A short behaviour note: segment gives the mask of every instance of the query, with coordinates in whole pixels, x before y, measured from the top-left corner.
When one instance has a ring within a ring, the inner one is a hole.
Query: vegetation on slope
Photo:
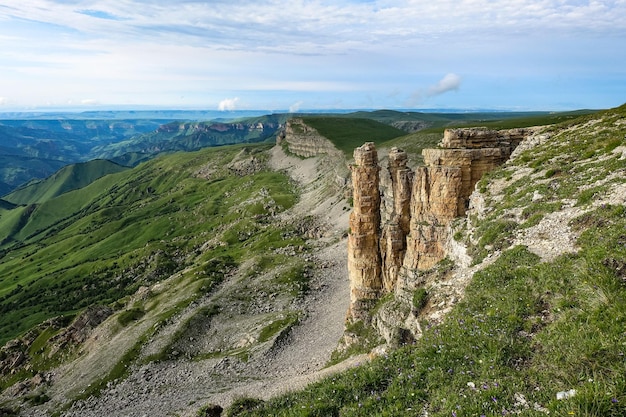
[[[93,160],[88,162],[69,165],[64,167],[51,176],[43,180],[31,182],[5,196],[4,199],[15,204],[23,205],[44,202],[69,191],[85,187],[97,179],[106,175],[123,171],[129,168],[107,160]]]
[[[238,262],[279,247],[302,242],[282,235],[289,232],[264,222],[265,217],[290,207],[296,200],[295,191],[284,174],[263,170],[244,176],[237,175],[228,169],[228,163],[240,152],[253,157],[260,148],[235,148],[206,149],[197,153],[181,153],[153,160],[132,170],[106,176],[81,189],[70,192],[42,203],[0,212],[0,227],[2,242],[0,264],[0,344],[5,342],[48,318],[73,313],[93,304],[111,304],[134,292],[141,286],[153,283],[183,269],[202,264],[213,258],[228,255]],[[216,245],[209,250],[203,245],[212,238]]]
[[[33,179],[46,178],[64,165],[96,159],[108,159],[127,166],[133,166],[160,153],[197,150],[209,146],[243,143],[253,143],[271,140],[288,115],[273,115],[241,119],[236,122],[182,122],[172,118],[183,116],[175,112],[154,112],[155,119],[142,118],[121,120],[115,112],[110,114],[110,120],[102,120],[107,114],[93,114],[98,119],[84,120],[87,114],[75,115],[76,119],[67,119],[68,115],[58,115],[59,119],[40,119],[0,120],[0,196]]]
[[[464,298],[440,325],[423,322],[424,336],[412,346],[407,346],[364,365],[310,386],[304,390],[265,402],[251,402],[249,407],[232,406],[230,415],[317,416],[485,416],[519,414],[533,416],[546,415],[621,416],[626,414],[626,332],[626,208],[623,203],[610,204],[612,193],[624,190],[626,163],[622,148],[626,145],[626,106],[611,111],[552,128],[552,137],[545,144],[527,151],[519,157],[517,166],[510,165],[493,173],[480,186],[492,208],[473,233],[478,246],[472,250],[478,261],[496,247],[501,253],[494,262],[474,275]],[[524,246],[511,246],[513,230],[537,224],[546,215],[561,208],[559,202],[581,210],[570,221],[569,226],[577,236],[576,251],[544,261]],[[507,184],[497,199],[490,196],[490,181],[499,179]],[[491,230],[503,216],[515,226]],[[542,205],[534,195],[541,194]],[[598,199],[609,203],[594,204]]]
[[[389,140],[400,136],[404,136],[406,133],[398,129],[370,119],[347,118],[337,117],[320,116],[314,117],[303,117],[304,123],[314,128],[323,136],[330,140],[336,147],[347,155],[351,156],[354,148],[360,146],[365,142],[374,142],[379,145]]]

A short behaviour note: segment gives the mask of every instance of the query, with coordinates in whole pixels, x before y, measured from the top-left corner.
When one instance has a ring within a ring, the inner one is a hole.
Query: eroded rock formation
[[[388,160],[391,183],[387,190],[379,190],[379,169],[376,149],[372,143],[366,144],[354,151],[355,164],[352,168],[352,179],[354,198],[354,208],[350,220],[350,232],[348,244],[348,264],[352,293],[349,320],[367,320],[371,303],[382,294],[395,291],[399,287],[417,279],[420,271],[431,268],[446,256],[446,245],[454,219],[465,214],[470,196],[477,182],[484,174],[505,162],[519,143],[532,132],[528,129],[517,129],[500,131],[483,128],[446,130],[440,148],[422,150],[425,166],[419,167],[413,173],[407,166],[408,155],[403,151],[395,148],[391,150]],[[387,204],[386,223],[381,225],[380,192],[392,194],[386,197]]]
[[[410,230],[411,216],[410,210],[413,178],[413,173],[407,166],[408,157],[405,151],[393,147],[388,157],[388,168],[391,180],[391,208],[390,219],[382,231],[381,247],[383,286],[386,292],[393,291],[399,271],[402,266],[406,248],[406,238]]]
[[[366,143],[354,151],[354,163],[351,167],[353,184],[358,184],[353,191],[353,210],[349,218],[350,232],[348,238],[348,265],[351,287],[351,303],[348,318],[354,320],[362,320],[372,304],[380,295],[383,288],[381,274],[381,261],[379,240],[380,228],[380,204],[378,155],[373,143]]]
[[[317,130],[312,127],[305,124],[303,119],[295,118],[288,121],[284,128],[277,137],[277,145],[285,144],[290,153],[306,158],[322,154],[341,154],[341,152],[326,138],[319,134]]]

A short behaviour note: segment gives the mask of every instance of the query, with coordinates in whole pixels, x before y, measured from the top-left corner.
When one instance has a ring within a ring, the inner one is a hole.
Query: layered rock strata
[[[354,163],[351,167],[352,183],[359,185],[353,189],[353,209],[349,218],[350,232],[348,238],[348,267],[351,286],[351,303],[347,318],[355,321],[364,319],[372,304],[380,296],[382,289],[380,244],[379,246],[380,222],[380,204],[378,155],[373,143],[366,143],[354,151]]]
[[[342,153],[328,139],[323,136],[314,128],[305,124],[303,119],[295,118],[288,121],[284,128],[277,137],[277,144],[286,146],[291,153],[306,158],[322,154],[331,154]]]
[[[354,209],[351,215],[348,245],[349,268],[352,296],[349,318],[356,320],[366,318],[373,299],[417,279],[419,272],[431,268],[446,256],[446,245],[449,239],[452,220],[464,215],[468,205],[469,197],[478,181],[484,174],[505,162],[519,143],[533,132],[529,129],[517,129],[500,131],[483,128],[445,130],[440,149],[423,149],[425,166],[419,167],[413,173],[407,166],[408,155],[400,149],[392,148],[388,160],[388,167],[391,183],[387,190],[379,190],[379,171],[376,148],[370,142],[355,150],[355,164],[352,168],[352,179],[354,198]],[[381,225],[380,191],[393,194],[387,203],[386,223]]]
[[[391,189],[392,199],[390,219],[383,229],[380,243],[381,247],[383,285],[385,292],[393,291],[399,270],[402,266],[406,248],[406,238],[410,230],[411,215],[410,211],[413,177],[413,172],[407,167],[408,157],[405,151],[393,147],[388,157],[388,169],[391,180]]]

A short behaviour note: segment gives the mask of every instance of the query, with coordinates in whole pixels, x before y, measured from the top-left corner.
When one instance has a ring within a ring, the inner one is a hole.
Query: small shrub
[[[27,401],[31,404],[37,406],[37,405],[41,405],[49,401],[50,397],[46,394],[44,393],[40,393],[42,394],[35,394],[31,396],[27,397]],[[4,414],[0,413],[0,417]]]
[[[221,417],[223,410],[224,409],[220,406],[215,404],[207,404],[199,409],[196,414],[197,417]]]
[[[139,319],[144,316],[145,312],[143,309],[137,308],[131,308],[120,313],[117,319],[119,324],[123,326],[127,325],[131,322]]]
[[[418,312],[423,309],[426,305],[428,301],[428,293],[426,289],[424,288],[418,288],[413,294],[412,304],[415,312]]]
[[[264,403],[264,401],[259,399],[246,397],[235,399],[231,405],[228,409],[226,415],[229,417],[233,417],[245,414],[246,412],[253,411],[260,408]]]
[[[556,169],[548,169],[544,175],[544,178],[548,179],[556,175],[561,173],[561,171]]]
[[[0,417],[11,417],[18,416],[18,412],[9,408],[4,407],[0,407]]]

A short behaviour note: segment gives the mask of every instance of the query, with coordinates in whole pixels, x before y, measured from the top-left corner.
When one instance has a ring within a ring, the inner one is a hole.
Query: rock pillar
[[[353,189],[353,210],[349,219],[350,229],[348,240],[348,267],[351,290],[351,301],[347,319],[354,321],[370,319],[369,310],[380,295],[382,289],[381,266],[381,258],[379,250],[380,218],[379,168],[377,152],[373,143],[367,143],[353,151],[355,163],[351,166]]]
[[[390,186],[384,188],[391,191],[392,198],[385,198],[386,215],[385,224],[381,226],[381,199],[379,189],[379,169],[376,149],[372,143],[367,143],[354,151],[355,163],[352,167],[354,206],[350,219],[350,233],[348,239],[348,265],[351,288],[351,305],[348,316],[350,320],[370,321],[369,310],[383,293],[419,286],[420,271],[431,268],[445,257],[453,220],[466,212],[469,197],[478,181],[484,174],[505,162],[519,143],[532,133],[532,129],[517,129],[500,131],[483,128],[446,130],[440,147],[435,149],[424,149],[422,153],[426,167],[420,167],[413,173],[407,166],[407,155],[404,151],[393,148],[389,155]]]
[[[413,173],[407,166],[407,152],[394,147],[390,152],[388,158],[388,169],[391,177],[392,185],[393,202],[390,221],[383,227],[381,242],[383,285],[385,292],[390,292],[394,290],[399,270],[402,266],[406,248],[406,237],[409,233],[411,216],[410,209]]]

